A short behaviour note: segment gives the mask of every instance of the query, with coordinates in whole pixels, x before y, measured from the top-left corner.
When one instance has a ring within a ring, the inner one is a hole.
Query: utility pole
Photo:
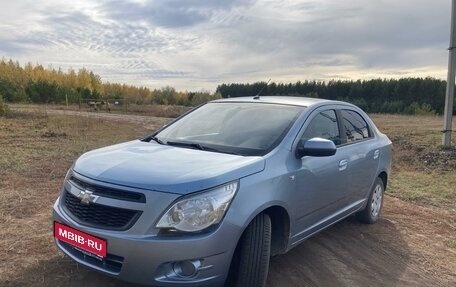
[[[455,81],[456,59],[456,54],[455,56],[456,48],[456,0],[452,0],[450,38],[449,56],[448,67],[448,72],[446,92],[446,96],[444,112],[444,117],[443,136],[442,143],[445,148],[451,148],[452,121],[453,111],[454,89]]]

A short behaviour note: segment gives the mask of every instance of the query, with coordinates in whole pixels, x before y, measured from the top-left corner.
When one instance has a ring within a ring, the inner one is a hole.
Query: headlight
[[[233,198],[238,187],[238,182],[235,181],[216,188],[209,191],[185,198],[180,200],[171,206],[164,214],[156,225],[157,228],[169,229],[186,232],[193,232],[200,231],[212,225],[219,223],[223,217],[230,203]]]

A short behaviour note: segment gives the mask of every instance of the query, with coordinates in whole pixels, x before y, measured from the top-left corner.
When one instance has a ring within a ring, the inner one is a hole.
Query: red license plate
[[[107,253],[107,244],[105,240],[96,237],[67,226],[57,222],[54,222],[54,238],[58,239],[71,245],[78,248],[100,257],[105,258]]]

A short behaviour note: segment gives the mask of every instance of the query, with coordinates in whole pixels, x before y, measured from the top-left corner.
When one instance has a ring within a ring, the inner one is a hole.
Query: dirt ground
[[[350,217],[306,241],[286,254],[272,258],[267,286],[456,286],[456,221],[456,204],[450,201],[440,204],[436,199],[431,206],[419,201],[408,201],[388,194],[385,199],[382,219],[376,225],[363,225]],[[58,252],[53,243],[50,213],[69,163],[77,152],[65,149],[54,154],[49,150],[51,160],[39,163],[41,171],[32,172],[21,166],[10,168],[13,163],[4,163],[6,172],[0,171],[0,252],[4,259],[0,263],[0,286],[133,286],[105,276],[78,265]],[[111,129],[125,130],[128,126],[132,126],[132,133],[125,137],[155,129],[166,123],[170,119],[139,116],[47,110],[47,113],[91,118],[95,117],[98,123]],[[10,145],[18,145],[28,138],[0,137],[0,145],[2,149]],[[9,123],[3,128],[6,135],[14,133],[14,123]],[[373,119],[393,126],[396,121],[378,117]],[[52,135],[68,138],[63,131],[52,129]],[[43,130],[37,139],[45,139],[50,133]],[[24,156],[24,165],[30,164],[28,157]],[[94,145],[101,146],[105,143],[101,140]],[[102,131],[94,130],[102,137]],[[17,159],[23,159],[12,153]]]

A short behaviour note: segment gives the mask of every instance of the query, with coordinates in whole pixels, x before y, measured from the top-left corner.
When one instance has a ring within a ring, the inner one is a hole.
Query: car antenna
[[[269,79],[265,86],[263,86],[260,90],[260,91],[252,98],[256,100],[260,99],[260,95],[261,93],[268,85],[271,80],[272,79]]]

